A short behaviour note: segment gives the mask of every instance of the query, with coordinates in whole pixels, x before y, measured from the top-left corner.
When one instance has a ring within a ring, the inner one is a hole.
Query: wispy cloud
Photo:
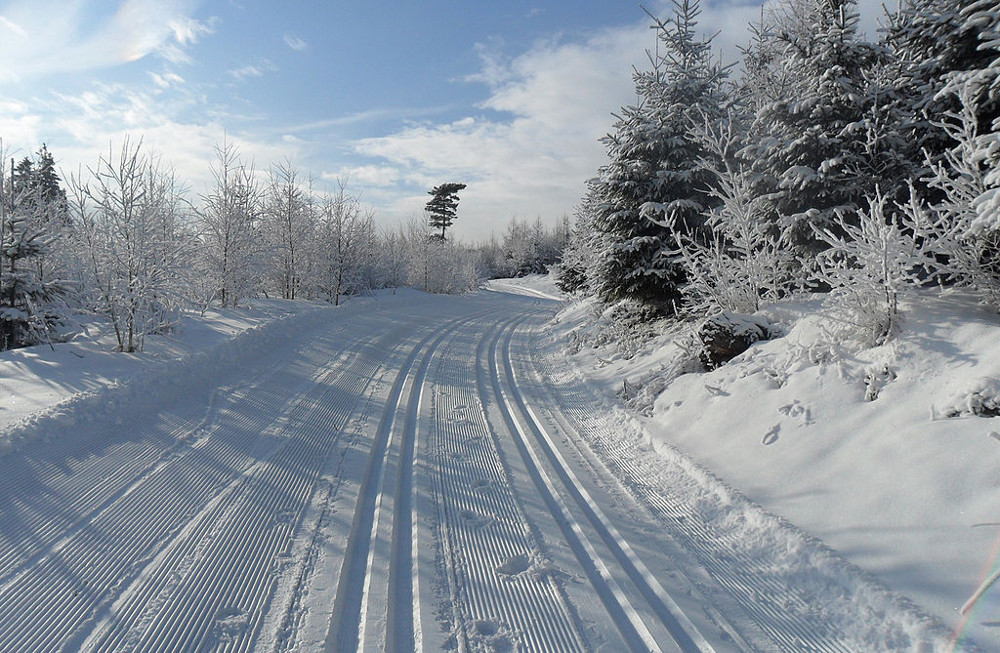
[[[75,72],[112,67],[158,53],[173,62],[189,62],[186,49],[200,38],[214,31],[214,21],[200,22],[191,17],[192,0],[120,0],[113,11],[101,10],[85,0],[68,0],[62,3],[58,11],[39,11],[37,3],[29,0],[16,0],[4,5],[4,14],[0,21],[0,61],[5,62],[0,74],[0,81],[23,80],[52,73]]]
[[[305,51],[308,47],[308,43],[292,32],[286,32],[284,35],[284,41],[289,48],[298,51]]]
[[[397,120],[415,120],[432,116],[455,110],[455,104],[438,106],[414,108],[400,107],[378,108],[325,119],[281,127],[280,131],[287,133],[301,133],[351,125],[375,122]]]
[[[4,34],[18,38],[24,41],[28,40],[28,33],[19,25],[10,20],[4,16],[0,14],[0,34]]]
[[[255,64],[247,65],[237,69],[228,70],[226,74],[237,81],[241,82],[251,78],[261,77],[268,73],[274,72],[279,69],[268,59],[262,59]]]
[[[162,73],[150,72],[149,74],[150,78],[157,87],[161,89],[166,89],[175,86],[183,85],[185,81],[182,77],[172,72],[166,72]]]

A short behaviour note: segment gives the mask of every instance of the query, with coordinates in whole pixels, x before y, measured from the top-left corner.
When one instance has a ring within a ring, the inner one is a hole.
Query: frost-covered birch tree
[[[322,204],[320,221],[316,233],[318,280],[320,289],[325,298],[335,305],[339,305],[342,296],[360,293],[368,288],[371,282],[370,266],[375,245],[374,216],[372,211],[363,207],[358,198],[347,194],[343,183],[338,183],[338,189]]]
[[[262,208],[262,192],[252,165],[248,166],[243,162],[235,145],[226,141],[216,147],[216,160],[212,170],[214,185],[210,193],[202,197],[202,208],[200,215],[202,246],[201,250],[209,297],[209,301],[216,300],[224,307],[234,307],[241,301],[256,294],[259,283],[259,260],[262,250],[260,227]]]
[[[159,332],[173,325],[185,300],[189,280],[186,276],[193,242],[187,229],[188,209],[173,173],[162,166],[158,158],[148,153],[141,142],[125,138],[117,152],[112,145],[85,179],[72,179],[71,185],[73,200],[71,204],[76,236],[86,263],[87,277],[83,281],[90,290],[92,306],[110,317],[120,351],[131,352],[142,349],[146,335]]]
[[[300,174],[288,160],[273,166],[270,173],[270,182],[267,189],[263,219],[264,238],[266,245],[266,261],[271,286],[283,299],[297,299],[305,281],[305,272],[308,262],[308,244],[312,236],[313,225],[310,220],[309,198],[299,179]]]

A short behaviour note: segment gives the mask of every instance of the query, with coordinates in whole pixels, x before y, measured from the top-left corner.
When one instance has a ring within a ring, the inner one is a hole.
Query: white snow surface
[[[467,297],[433,297],[408,289],[350,301],[338,308],[302,302],[258,301],[252,307],[187,316],[173,335],[150,338],[142,354],[113,353],[113,337],[96,324],[72,342],[0,354],[0,481],[7,503],[0,512],[0,642],[50,650],[141,650],[159,646],[272,650],[335,650],[347,646],[473,650],[644,650],[1000,651],[1000,584],[983,586],[997,568],[1000,549],[1000,421],[988,416],[1000,402],[1000,319],[965,296],[923,296],[905,303],[902,328],[890,344],[870,350],[851,345],[820,311],[820,299],[784,304],[759,313],[781,333],[711,373],[690,373],[674,333],[653,338],[627,359],[608,346],[579,348],[580,334],[593,329],[591,304],[565,301],[547,276],[495,282]],[[620,389],[653,395],[641,412],[623,407]]]
[[[712,372],[684,373],[683,361],[690,359],[690,341],[674,333],[657,336],[628,357],[604,347],[587,348],[570,355],[585,376],[611,396],[626,386],[634,396],[648,383],[658,395],[642,420],[642,439],[665,457],[689,461],[752,504],[790,524],[805,537],[814,538],[873,579],[948,625],[948,650],[977,646],[982,650],[1000,651],[1000,584],[989,585],[964,615],[962,609],[1000,565],[1000,419],[987,416],[1000,408],[1000,317],[966,295],[928,292],[902,302],[902,326],[889,344],[869,349],[855,343],[848,329],[822,309],[822,298],[781,304],[759,312],[779,333]],[[562,311],[559,328],[567,335],[592,330],[593,306],[581,301]],[[764,553],[793,566],[803,562],[795,537],[789,538],[787,551]],[[852,570],[844,570],[843,586],[853,586]]]

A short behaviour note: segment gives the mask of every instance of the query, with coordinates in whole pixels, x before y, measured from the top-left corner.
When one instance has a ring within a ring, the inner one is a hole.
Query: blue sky
[[[46,143],[67,175],[89,165],[127,134],[144,140],[189,185],[194,202],[209,182],[214,145],[227,136],[260,170],[287,158],[320,189],[335,187],[339,179],[375,209],[386,226],[421,214],[430,186],[451,180],[466,183],[453,233],[468,241],[501,233],[511,217],[553,221],[570,214],[604,155],[598,139],[611,128],[613,110],[634,100],[630,68],[644,65],[646,49],[655,43],[639,3],[622,0],[572,0],[481,2],[477,0],[314,1],[198,0],[0,0],[0,135],[6,148],[20,157]],[[702,27],[727,51],[745,40],[745,24],[761,11],[752,0],[703,1]],[[666,17],[666,0],[650,0],[643,5]]]

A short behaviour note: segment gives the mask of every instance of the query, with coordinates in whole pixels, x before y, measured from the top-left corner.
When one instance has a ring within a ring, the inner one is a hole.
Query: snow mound
[[[99,346],[96,340],[57,345],[54,353],[38,347],[8,352],[0,363],[0,385],[5,391],[0,400],[0,410],[8,411],[24,397],[41,397],[37,385],[53,385],[44,375],[47,369],[58,366],[53,360],[79,358],[73,370],[63,372],[66,381],[48,394],[49,400],[33,404],[33,409],[19,418],[0,427],[0,455],[17,450],[32,442],[69,436],[77,425],[119,416],[134,406],[142,406],[144,410],[162,405],[193,384],[204,385],[249,357],[260,356],[291,331],[309,329],[329,319],[329,309],[322,306],[301,304],[285,314],[262,310],[240,320],[232,310],[227,318],[215,313],[207,318],[188,317],[180,342],[171,347],[150,346],[148,353],[137,355],[115,353]],[[25,375],[18,361],[31,356],[41,364],[39,375]]]
[[[1000,532],[996,496],[1000,471],[1000,429],[980,418],[1000,413],[1000,318],[968,295],[927,292],[902,301],[897,337],[875,348],[845,334],[850,331],[825,309],[822,294],[777,304],[757,313],[771,325],[772,336],[709,373],[690,368],[690,337],[678,331],[653,337],[626,359],[610,346],[573,347],[589,318],[586,306],[572,305],[560,315],[560,325],[572,345],[566,351],[591,382],[602,385],[607,396],[623,396],[622,387],[637,388],[624,398],[633,400],[648,390],[640,408],[645,441],[665,457],[684,456],[780,521],[793,525],[846,561],[829,591],[852,587],[850,567],[858,570],[916,607],[913,624],[919,625],[924,612],[953,630],[948,650],[1000,651],[1000,584],[983,584],[1000,566]],[[788,565],[789,574],[811,574],[798,554],[788,558],[788,546],[745,533]],[[802,578],[803,585],[822,587],[826,572],[813,579]],[[857,633],[857,641],[876,641],[873,633]],[[711,513],[711,504],[696,509]]]
[[[987,377],[980,377],[963,383],[946,399],[938,410],[941,416],[948,418],[967,416],[995,417],[1000,416],[1000,379]]]

